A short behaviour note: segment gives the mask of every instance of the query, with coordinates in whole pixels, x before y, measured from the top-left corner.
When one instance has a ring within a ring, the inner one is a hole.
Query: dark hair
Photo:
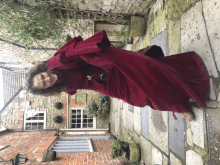
[[[65,86],[64,80],[62,79],[62,75],[58,72],[60,71],[50,71],[47,66],[46,63],[42,63],[44,64],[40,64],[31,69],[27,75],[27,88],[30,93],[40,95],[50,95],[57,94],[65,90],[66,87]],[[38,74],[44,72],[51,72],[58,75],[58,81],[52,86],[48,88],[44,89],[40,89],[33,86],[33,78]]]

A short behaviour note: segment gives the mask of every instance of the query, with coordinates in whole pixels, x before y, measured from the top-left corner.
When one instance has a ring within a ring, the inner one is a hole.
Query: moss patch
[[[174,21],[180,19],[183,13],[190,9],[195,3],[199,1],[200,0],[169,0],[166,2],[167,8],[167,18],[172,20]]]
[[[131,16],[131,28],[130,35],[128,36],[133,37],[143,36],[145,34],[146,30],[146,21],[144,17],[135,16]]]
[[[168,24],[169,42],[169,55],[171,55],[181,53],[181,30],[180,32],[181,25],[181,21],[179,20],[175,21],[169,20]]]

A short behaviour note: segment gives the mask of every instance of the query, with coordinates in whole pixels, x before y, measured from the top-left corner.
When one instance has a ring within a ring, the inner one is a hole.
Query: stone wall
[[[52,96],[48,97],[33,95],[29,93],[26,94],[25,98],[20,100],[20,104],[16,104],[16,106],[13,102],[9,107],[8,115],[7,116],[3,118],[2,123],[3,126],[9,129],[25,129],[23,125],[24,121],[24,112],[29,111],[46,111],[46,129],[64,129],[65,127],[66,118],[64,115],[64,111],[66,104],[66,102],[64,101],[68,94],[64,93],[64,92],[56,96]],[[64,119],[62,123],[54,123],[53,121],[53,117],[55,116],[60,116]],[[57,110],[54,106],[55,105],[53,104],[57,102],[61,102],[65,105],[64,106],[61,110]],[[22,103],[25,101],[30,101],[30,105],[26,105]]]
[[[99,11],[105,13],[116,13],[121,14],[138,15],[145,16],[147,13],[149,8],[149,4],[150,6],[152,2],[155,2],[155,0],[51,0],[58,3],[59,3],[68,8],[72,8],[78,10],[82,10]]]
[[[41,47],[52,49],[55,49],[53,50],[34,50],[32,49],[28,50],[23,48],[23,42],[17,43],[21,46],[17,46],[0,40],[0,61],[3,62],[20,62],[25,66],[26,66],[31,63],[38,61],[42,61],[46,60],[56,52],[62,45],[66,43],[66,39],[65,36],[70,35],[71,37],[75,37],[76,36],[81,35],[83,39],[86,39],[93,35],[94,28],[94,24],[93,21],[89,20],[78,20],[77,24],[74,20],[69,20],[64,29],[63,34],[64,37],[60,38],[57,39],[59,40],[55,43],[49,39],[40,42]],[[3,35],[2,34],[7,32],[5,30],[1,29],[0,31],[0,35],[3,39],[11,41],[12,40],[8,40],[9,36]],[[40,48],[39,44],[35,44],[32,46],[39,48]],[[55,45],[58,41],[59,45]],[[3,37],[6,36],[6,39]]]
[[[8,115],[3,118],[2,121],[2,126],[11,129],[19,130],[24,129],[24,112],[31,111],[46,111],[46,129],[63,129],[67,128],[67,94],[63,92],[61,94],[54,96],[50,96],[48,97],[33,95],[29,93],[25,94],[23,99],[20,99],[20,103],[12,103],[8,106],[9,112],[8,110]],[[76,93],[87,93],[87,101],[90,101],[98,98],[100,94],[97,92],[89,90],[81,90]],[[104,120],[96,118],[96,128],[99,129],[108,128],[108,120],[104,119]],[[78,107],[84,107],[84,104],[75,104],[75,95],[73,95],[69,97],[69,108]],[[63,118],[63,122],[58,124],[53,122],[53,117],[56,116],[60,116]],[[64,105],[62,109],[58,110],[54,107],[55,102],[60,102]],[[25,105],[24,102],[26,101],[30,101],[30,105]]]
[[[63,6],[67,9],[73,9],[85,11],[95,11],[103,13],[123,14],[132,15],[136,15],[147,16],[147,14],[150,9],[150,6],[157,0],[51,0],[51,2],[58,3]],[[36,61],[45,60],[55,53],[56,50],[60,47],[66,42],[66,38],[62,36],[59,40],[59,44],[55,46],[54,42],[49,39],[40,42],[41,47],[48,48],[55,48],[55,50],[27,50],[25,49],[0,40],[0,61],[9,62],[21,62],[25,66],[27,62],[28,64]],[[68,34],[73,37],[80,35],[85,39],[93,35],[94,28],[93,21],[86,19],[82,20],[78,19],[79,24],[73,21],[75,20],[69,20],[65,27],[63,32],[64,36]],[[0,34],[1,38],[13,42],[14,39],[10,40],[10,35],[6,33],[6,29],[1,29]],[[25,2],[29,2],[31,4],[36,2],[33,0],[29,0]],[[36,47],[39,47],[39,44],[32,44]],[[18,43],[23,46],[22,42]],[[24,1],[20,0],[18,1]]]

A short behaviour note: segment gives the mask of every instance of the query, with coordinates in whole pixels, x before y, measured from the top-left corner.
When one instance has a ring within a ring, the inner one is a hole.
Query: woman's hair
[[[32,68],[27,75],[27,88],[30,93],[40,95],[50,95],[57,94],[65,90],[66,86],[65,88],[64,80],[62,79],[62,75],[58,72],[60,71],[53,72],[55,71],[50,71],[47,66],[46,63],[42,63]],[[57,75],[58,77],[58,79],[56,83],[52,86],[48,88],[44,89],[40,89],[33,86],[33,78],[38,74],[43,72],[51,72]]]

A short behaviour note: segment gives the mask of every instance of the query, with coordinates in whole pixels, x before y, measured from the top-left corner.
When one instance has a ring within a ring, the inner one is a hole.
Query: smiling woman
[[[37,74],[33,79],[33,86],[40,89],[45,89],[50,87],[54,85],[58,79],[58,76],[55,74],[48,72],[44,72]]]
[[[43,94],[50,95],[54,93],[58,93],[63,91],[71,95],[75,94],[77,89],[82,89],[93,90],[101,93],[107,95],[121,99],[130,104],[136,106],[143,107],[147,105],[156,110],[177,112],[182,114],[189,121],[193,119],[192,108],[189,102],[190,98],[196,101],[200,107],[205,107],[206,96],[209,90],[209,76],[202,60],[195,52],[190,52],[164,57],[161,47],[153,46],[134,52],[112,47],[104,30],[83,41],[81,37],[74,38],[68,42],[57,51],[53,57],[45,62],[41,62],[37,63],[30,73],[28,81],[29,89],[33,94]]]
[[[45,62],[37,62],[33,68],[31,69],[27,75],[27,88],[29,89],[31,93],[35,94],[44,95],[51,95],[59,93],[65,90],[65,85],[63,81],[62,74],[57,72],[60,72],[58,71],[57,70],[55,74],[54,72],[56,71],[50,71],[47,66]]]

